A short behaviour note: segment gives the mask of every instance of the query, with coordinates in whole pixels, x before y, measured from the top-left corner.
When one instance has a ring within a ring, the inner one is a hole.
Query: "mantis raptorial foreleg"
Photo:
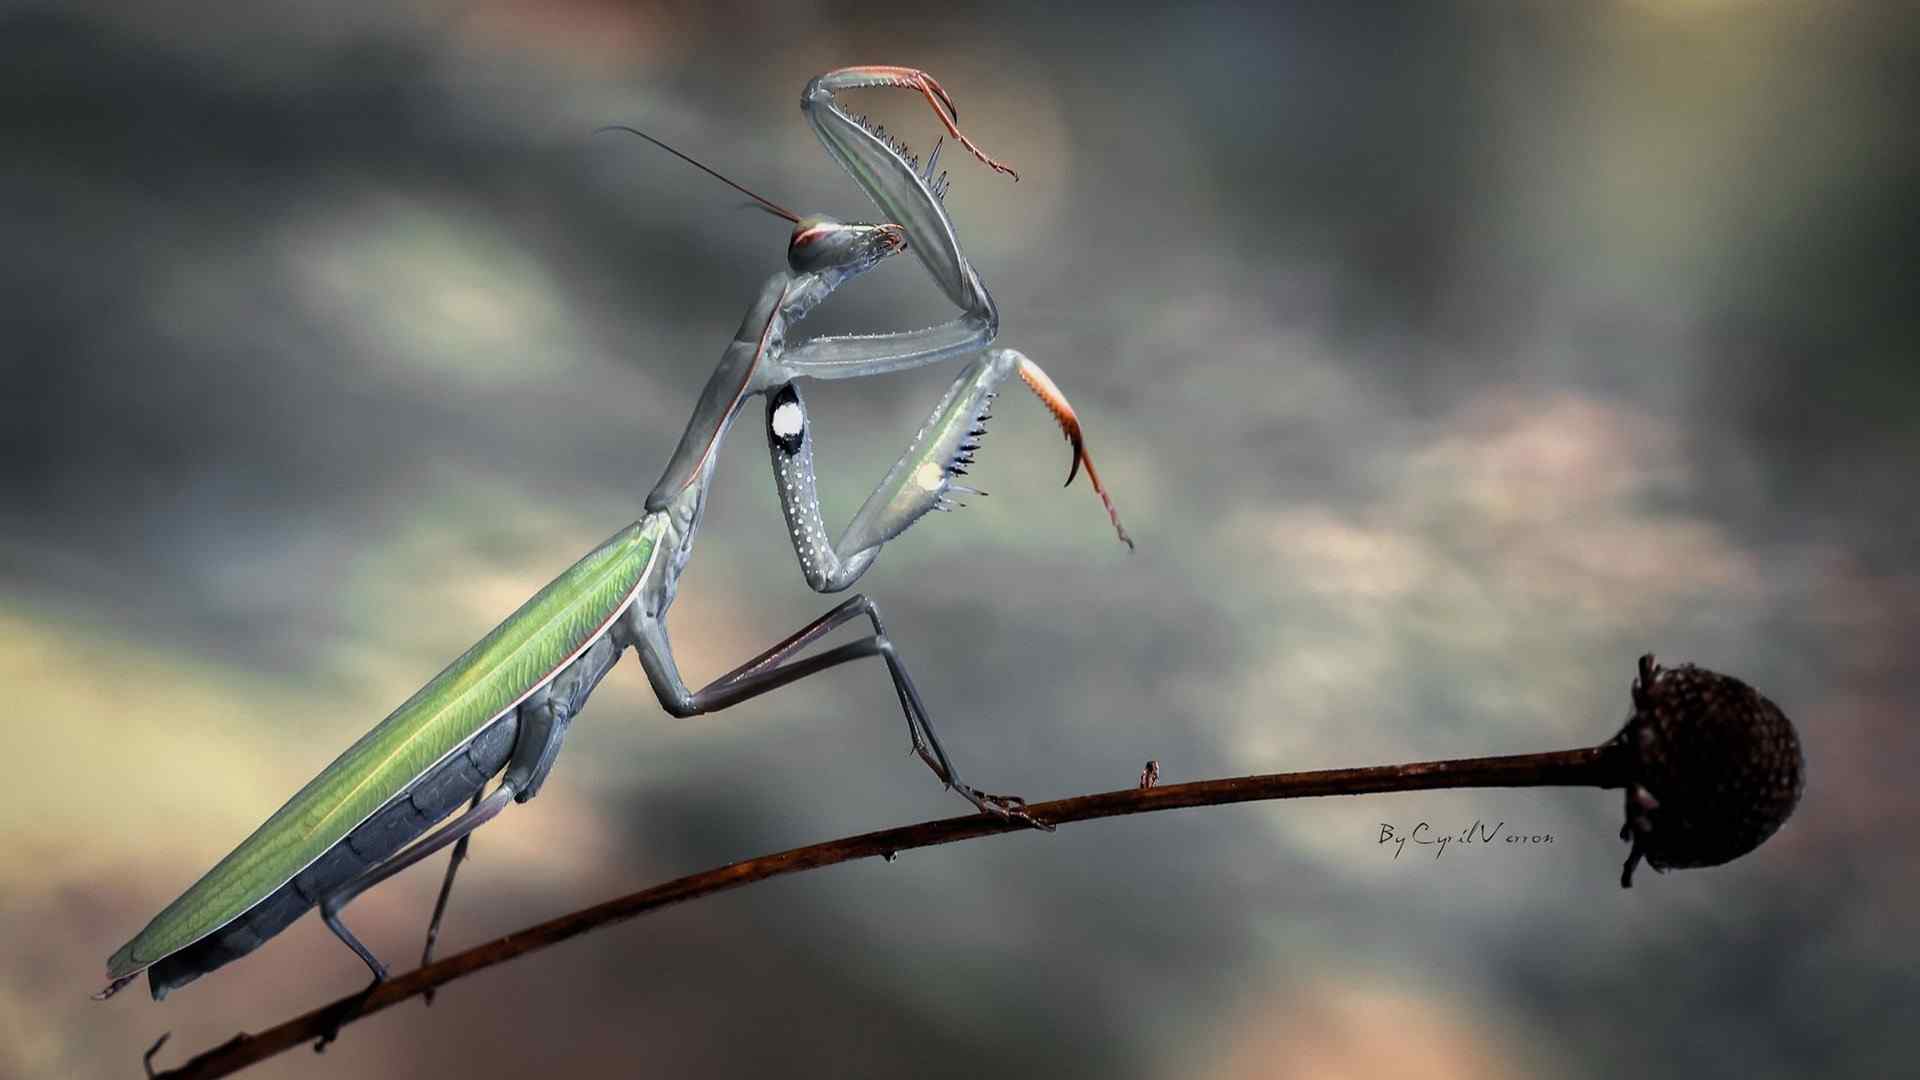
[[[896,65],[843,68],[812,79],[802,96],[802,107],[826,148],[861,184],[891,221],[901,224],[911,249],[963,315],[949,323],[923,330],[884,334],[813,338],[788,347],[777,365],[783,377],[848,378],[898,371],[949,358],[982,354],[958,375],[917,437],[830,549],[819,525],[803,403],[790,385],[769,394],[769,434],[790,533],[810,585],[823,592],[846,588],[865,571],[880,544],[898,534],[929,509],[944,508],[948,491],[972,492],[949,479],[966,465],[956,459],[977,449],[981,422],[998,383],[1016,371],[1054,414],[1075,449],[1072,475],[1084,463],[1121,539],[1132,546],[1086,452],[1075,413],[1051,379],[1033,361],[1010,349],[982,353],[998,332],[998,311],[978,275],[962,253],[942,201],[946,174],[935,175],[939,145],[923,168],[884,130],[848,116],[834,97],[838,92],[869,87],[894,87],[918,92],[927,100],[950,136],[989,167],[1018,179],[1012,169],[990,157],[960,131],[952,98],[930,75]],[[804,444],[783,454],[781,439]]]
[[[932,509],[954,510],[954,497],[982,493],[957,481],[973,463],[1000,383],[1016,373],[1053,412],[1072,443],[1074,454],[1069,482],[1084,463],[1121,539],[1131,545],[1085,451],[1075,413],[1040,367],[1014,349],[989,349],[960,371],[904,452],[851,520],[837,541],[829,542],[816,491],[812,432],[798,387],[790,383],[767,396],[767,435],[777,488],[791,541],[808,584],[819,592],[833,592],[847,588],[869,568],[880,547]]]
[[[880,206],[886,220],[902,225],[912,240],[912,249],[955,305],[969,312],[977,310],[972,292],[983,291],[958,249],[951,223],[937,197],[945,179],[932,175],[932,160],[921,175],[902,146],[883,131],[847,114],[834,98],[838,92],[871,87],[895,87],[922,93],[948,133],[982,163],[1017,180],[1015,171],[981,151],[957,126],[957,112],[949,95],[928,73],[896,66],[859,66],[844,68],[814,78],[803,91],[802,108],[828,150]]]

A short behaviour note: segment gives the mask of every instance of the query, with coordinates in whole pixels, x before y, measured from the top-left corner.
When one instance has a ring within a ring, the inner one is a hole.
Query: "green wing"
[[[129,976],[206,936],[260,902],[333,846],[448,753],[462,745],[517,701],[554,676],[576,653],[590,643],[634,593],[660,533],[650,517],[628,526],[550,583],[334,761],[109,960],[109,978]]]

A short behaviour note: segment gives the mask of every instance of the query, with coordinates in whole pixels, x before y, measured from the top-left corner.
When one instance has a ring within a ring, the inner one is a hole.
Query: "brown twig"
[[[905,826],[824,842],[714,868],[568,914],[461,952],[383,983],[348,1012],[354,994],[255,1035],[242,1034],[158,1076],[178,1080],[222,1077],[320,1036],[336,1021],[342,1026],[467,975],[602,927],[678,903],[775,877],[867,857],[889,857],[900,851],[1026,829],[1019,822],[978,814]],[[1130,814],[1266,800],[1450,788],[1558,786],[1623,787],[1629,780],[1633,755],[1617,740],[1602,746],[1570,751],[1226,778],[1150,788],[1132,788],[1031,805],[1027,810],[1036,818],[1055,825]]]

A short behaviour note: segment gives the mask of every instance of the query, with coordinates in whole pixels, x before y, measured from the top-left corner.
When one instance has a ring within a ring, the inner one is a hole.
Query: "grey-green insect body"
[[[748,399],[767,396],[767,438],[788,530],[808,584],[822,593],[846,589],[870,566],[881,545],[928,512],[972,491],[954,480],[972,460],[997,384],[1016,372],[1053,410],[1098,489],[1071,407],[1041,369],[1015,351],[989,347],[999,328],[994,303],[958,245],[941,199],[946,175],[916,168],[902,146],[846,114],[834,100],[835,92],[877,86],[908,88],[924,95],[949,133],[983,162],[1008,173],[959,134],[951,100],[931,77],[909,68],[843,68],[809,82],[801,106],[829,151],[873,198],[890,223],[854,224],[798,216],[759,200],[794,223],[786,270],[766,282],[702,392],[689,423],[641,517],[566,570],[341,755],[109,959],[106,998],[146,970],[156,998],[260,946],[313,906],[380,981],[387,970],[340,920],[341,909],[359,893],[470,834],[514,801],[526,801],[540,790],[572,719],[625,650],[632,648],[664,709],[679,718],[714,711],[850,660],[879,655],[898,690],[913,749],[941,779],[983,811],[1025,818],[1022,800],[980,792],[959,779],[871,601],[857,595],[699,691],[688,689],[674,662],[664,621],[697,534],[720,444]],[[796,379],[862,377],[972,356],[914,441],[837,540],[829,544],[814,488],[810,429]],[[838,286],[910,245],[962,314],[947,324],[919,331],[808,339],[789,345],[787,332]],[[872,625],[869,636],[810,655],[798,654],[836,628],[862,617]],[[441,895],[442,909],[460,857],[458,847]],[[465,802],[466,813],[428,834]]]

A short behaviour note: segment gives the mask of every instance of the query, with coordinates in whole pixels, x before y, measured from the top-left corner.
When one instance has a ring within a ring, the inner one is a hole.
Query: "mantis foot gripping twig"
[[[324,1053],[327,1047],[338,1038],[341,1028],[348,1022],[357,1017],[372,995],[388,980],[383,976],[375,978],[358,993],[335,1002],[327,1011],[323,1028],[317,1035],[313,1047],[314,1053]]]
[[[961,791],[986,813],[1006,820],[1020,823],[1043,832],[1055,832],[1057,827],[1029,813],[1027,800],[1018,796],[997,795],[962,786]]]
[[[947,786],[969,801],[980,813],[1003,821],[1014,822],[1045,832],[1055,832],[1055,826],[1030,814],[1028,801],[1020,796],[995,794],[982,791],[954,778],[951,773],[915,736],[910,752],[920,757]]]

